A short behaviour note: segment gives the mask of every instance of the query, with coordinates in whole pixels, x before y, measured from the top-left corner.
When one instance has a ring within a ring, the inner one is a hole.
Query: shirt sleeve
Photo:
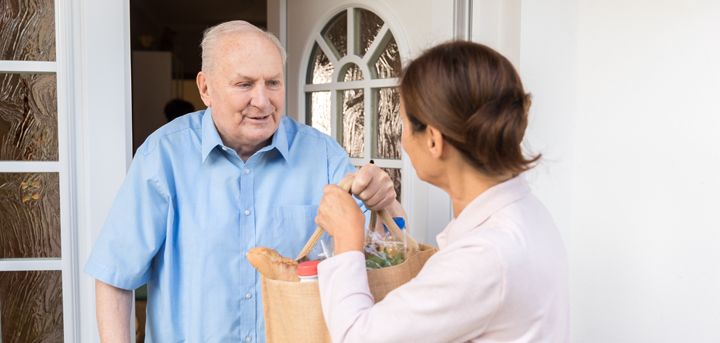
[[[426,264],[417,277],[388,294],[384,300],[376,304],[369,290],[363,254],[359,252],[347,252],[324,261],[318,267],[320,293],[323,312],[333,342],[340,343],[369,342],[377,343],[390,342],[464,342],[481,335],[501,303],[504,281],[499,255],[493,247],[479,244],[466,244],[461,247],[447,247],[434,255]]]
[[[117,195],[84,269],[85,273],[107,284],[123,289],[134,289],[148,282],[151,274],[151,262],[164,242],[168,226],[172,227],[173,214],[167,186],[163,187],[158,173],[161,169],[158,162],[153,160],[153,155],[146,156],[141,153],[142,147],[136,154],[129,171]]]

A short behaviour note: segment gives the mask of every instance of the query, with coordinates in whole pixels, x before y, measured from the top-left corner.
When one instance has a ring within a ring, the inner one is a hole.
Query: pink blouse
[[[532,193],[524,178],[520,176],[491,188],[476,198],[437,237],[440,250],[429,260],[416,278],[391,292],[384,300],[376,304],[369,291],[363,253],[350,251],[321,262],[318,269],[322,309],[333,343],[366,342],[372,343],[397,342],[570,342],[568,265],[564,245],[552,218],[548,211]]]

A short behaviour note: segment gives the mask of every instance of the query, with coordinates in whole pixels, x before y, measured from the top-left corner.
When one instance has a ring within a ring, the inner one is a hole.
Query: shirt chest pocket
[[[282,206],[274,208],[273,217],[273,229],[275,249],[280,255],[291,258],[296,258],[317,227],[314,220],[317,214],[318,205],[300,205],[298,206]]]

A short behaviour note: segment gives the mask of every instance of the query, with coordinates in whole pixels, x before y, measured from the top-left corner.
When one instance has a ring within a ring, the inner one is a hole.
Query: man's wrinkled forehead
[[[221,52],[226,49],[238,49],[244,53],[256,53],[262,49],[257,49],[261,46],[271,47],[270,50],[277,54],[277,57],[280,58],[280,53],[272,41],[262,32],[253,31],[247,30],[249,31],[244,31],[229,33],[221,37],[218,43],[218,50]]]
[[[240,32],[235,32],[225,35],[219,39],[216,52],[215,64],[223,63],[223,61],[228,62],[235,59],[245,59],[259,56],[264,58],[267,63],[272,63],[275,61],[280,61],[278,66],[282,71],[281,55],[277,48],[274,44],[264,33],[252,31],[244,31]],[[268,56],[269,53],[273,56]]]

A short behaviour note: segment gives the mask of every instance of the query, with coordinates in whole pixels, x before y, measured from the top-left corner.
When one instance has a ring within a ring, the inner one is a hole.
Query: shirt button
[[[247,293],[246,296],[247,299],[249,299],[253,296],[249,293]]]
[[[247,336],[249,337],[246,337],[245,341],[246,339],[246,342],[251,342],[252,338],[251,340],[251,337]]]
[[[222,150],[227,151],[227,147],[224,147],[223,145]]]
[[[250,172],[249,168],[248,170],[247,168],[245,171],[246,174],[249,174]]]
[[[248,211],[247,209],[245,212],[245,215],[249,215],[250,213],[249,209]]]

